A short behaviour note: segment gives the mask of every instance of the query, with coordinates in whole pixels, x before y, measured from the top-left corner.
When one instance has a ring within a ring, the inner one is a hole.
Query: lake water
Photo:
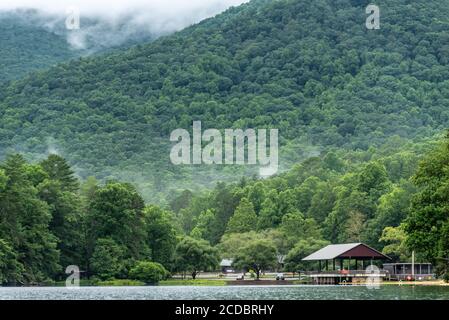
[[[0,288],[0,299],[17,299],[22,300],[26,299],[59,300],[119,300],[123,299],[140,300],[261,300],[344,300],[350,299],[361,300],[407,300],[411,299],[434,300],[449,300],[449,286],[397,286],[383,286],[379,289],[369,289],[364,286],[236,286],[214,287],[172,286],[138,287],[83,287],[76,289],[69,289],[61,287],[4,288]]]

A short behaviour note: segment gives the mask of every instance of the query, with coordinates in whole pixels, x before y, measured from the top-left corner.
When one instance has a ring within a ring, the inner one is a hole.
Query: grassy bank
[[[101,281],[96,283],[95,285],[98,286],[143,286],[146,284],[142,282],[135,280],[119,280],[115,279],[117,280]]]
[[[174,279],[170,279],[168,280],[162,281],[158,284],[161,286],[225,286],[227,281],[223,280],[194,280],[190,279],[184,280]]]
[[[449,286],[449,283],[447,283],[442,280],[433,280],[431,281],[400,281],[402,282],[394,281],[384,281],[380,284],[383,285],[398,285],[396,286],[406,285],[411,286],[409,285],[416,286]]]
[[[105,281],[93,280],[88,280],[84,279],[80,280],[80,287],[96,286],[143,286],[146,284],[142,282],[134,280],[124,279],[114,279]],[[45,285],[40,285],[43,286],[53,286],[62,287],[66,286],[66,282],[64,281],[58,281],[51,284]]]
[[[160,281],[158,285],[161,286],[223,286],[230,285],[229,281],[214,279],[198,279],[194,280],[190,279],[167,279],[169,280]],[[140,281],[119,279],[105,281],[85,280],[80,280],[80,286],[98,286],[102,287],[111,286],[145,286],[146,284]],[[382,286],[435,286],[449,286],[449,284],[444,282],[443,280],[435,280],[431,281],[400,281],[402,282],[394,281],[383,281],[379,284]],[[295,280],[291,281],[291,285],[310,285],[311,281],[307,279],[303,279],[301,280]],[[41,286],[65,286],[65,282],[63,281]],[[257,281],[246,280],[246,285],[258,285]],[[270,284],[266,283],[269,281],[263,281],[265,285],[279,285],[280,283],[273,280]]]

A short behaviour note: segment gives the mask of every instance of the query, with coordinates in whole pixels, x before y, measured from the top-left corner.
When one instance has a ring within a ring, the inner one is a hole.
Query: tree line
[[[376,151],[339,154],[332,152],[308,159],[287,172],[268,179],[245,178],[234,184],[219,183],[214,189],[197,193],[187,190],[181,191],[172,197],[169,205],[164,207],[147,204],[133,185],[113,180],[101,183],[92,177],[81,182],[65,159],[54,154],[37,163],[28,163],[22,155],[9,155],[0,165],[0,283],[5,284],[23,284],[42,283],[66,279],[65,268],[70,265],[79,265],[83,277],[100,280],[121,279],[136,279],[151,283],[164,279],[175,273],[188,274],[194,278],[201,272],[217,270],[221,258],[233,259],[235,268],[252,271],[257,278],[266,269],[276,269],[296,272],[317,266],[303,264],[302,258],[329,243],[364,242],[382,251],[397,261],[409,261],[412,249],[416,251],[418,259],[435,263],[439,274],[448,275],[447,225],[449,220],[446,175],[449,162],[449,138],[435,142],[427,141],[415,150],[428,150],[424,153],[405,152],[395,145],[389,145],[395,152],[386,152],[388,148]]]
[[[55,147],[65,154],[84,180],[91,174],[102,180],[115,179],[130,181],[141,189],[146,200],[164,203],[172,189],[194,185],[213,187],[216,179],[195,180],[196,173],[185,167],[173,166],[168,160],[170,131],[180,128],[189,129],[194,121],[202,121],[204,128],[279,128],[282,162],[297,163],[308,157],[301,152],[312,145],[322,149],[368,150],[371,146],[378,147],[394,134],[412,140],[436,134],[449,124],[449,112],[446,107],[449,103],[449,50],[445,23],[449,8],[444,0],[428,0],[426,6],[406,0],[377,0],[382,12],[382,26],[380,30],[367,30],[365,26],[365,9],[370,1],[356,0],[283,1],[252,1],[172,35],[122,51],[69,61],[46,70],[29,74],[23,79],[0,85],[0,141],[1,157],[18,149],[29,157],[37,157]],[[13,28],[22,41],[33,47],[50,41],[42,36],[29,37],[30,32]],[[219,168],[207,176],[232,178],[236,174]],[[59,52],[60,42],[51,41],[51,49],[43,51]],[[2,58],[17,57],[2,46]],[[2,33],[0,39],[8,38]]]
[[[0,282],[4,284],[20,284],[41,283],[65,278],[64,271],[68,265],[77,265],[85,276],[102,279],[127,278],[130,274],[138,278],[139,270],[149,266],[145,262],[164,264],[166,266],[150,265],[166,272],[165,267],[170,268],[172,254],[177,244],[178,231],[175,226],[170,212],[153,206],[146,206],[142,198],[132,185],[115,181],[109,181],[102,185],[92,178],[80,184],[66,160],[56,155],[51,155],[46,159],[36,164],[29,163],[20,155],[12,155],[7,157],[0,167]]]

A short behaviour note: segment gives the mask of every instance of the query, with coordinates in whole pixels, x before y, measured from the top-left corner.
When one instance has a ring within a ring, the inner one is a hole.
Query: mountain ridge
[[[32,158],[46,154],[53,143],[78,168],[81,176],[95,175],[102,179],[126,177],[140,185],[148,194],[168,191],[170,182],[182,180],[197,187],[210,178],[194,180],[198,172],[191,168],[173,167],[169,161],[169,133],[176,128],[190,128],[193,120],[201,120],[208,128],[276,128],[280,130],[283,154],[291,155],[290,163],[302,160],[310,147],[361,150],[387,142],[394,134],[412,140],[439,134],[449,123],[449,112],[443,108],[449,104],[449,71],[444,18],[447,10],[439,1],[376,1],[381,8],[381,30],[367,30],[365,26],[367,1],[315,1],[311,4],[303,0],[275,1],[264,0],[249,2],[147,45],[138,45],[126,51],[93,58],[83,58],[56,66],[46,71],[35,73],[0,90],[1,133],[0,146],[4,154],[20,150]],[[218,174],[221,178],[241,172],[234,168],[214,169],[212,175]]]

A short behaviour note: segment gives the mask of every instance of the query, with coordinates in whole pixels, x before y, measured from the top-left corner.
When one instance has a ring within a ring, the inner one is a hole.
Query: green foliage
[[[326,240],[332,243],[364,242],[380,250],[389,243],[379,241],[385,227],[397,227],[408,215],[411,198],[417,189],[409,182],[410,170],[393,170],[392,159],[397,163],[418,163],[419,156],[432,148],[433,142],[429,140],[421,144],[403,144],[396,137],[387,144],[378,149],[373,148],[367,151],[348,152],[340,151],[334,153],[333,160],[345,166],[338,167],[339,171],[329,168],[329,159],[327,154],[309,159],[297,165],[290,171],[265,180],[247,179],[239,183],[220,185],[222,192],[215,190],[191,196],[189,207],[181,209],[178,215],[180,220],[189,219],[201,210],[193,221],[196,225],[190,235],[198,239],[210,240],[212,235],[220,235],[220,241],[217,247],[222,258],[235,258],[241,248],[251,241],[267,239],[274,244],[279,254],[287,255],[298,241],[312,238],[319,241]],[[257,232],[248,232],[243,219],[234,223],[235,215],[228,215],[234,205],[236,213],[243,202],[254,220],[252,211],[256,212],[257,222]],[[218,208],[226,212],[228,226],[233,224],[237,227],[245,227],[235,234],[225,233],[221,225],[216,223]],[[230,204],[225,210],[216,205],[225,201]],[[234,204],[239,199],[240,206]],[[409,149],[406,153],[401,148]],[[260,212],[257,216],[256,206]],[[190,215],[184,218],[184,214]]]
[[[178,232],[174,225],[174,217],[171,212],[163,210],[156,206],[149,206],[144,209],[144,218],[146,229],[146,242],[151,252],[151,256],[153,261],[164,265],[169,266],[172,261],[177,242],[177,238]]]
[[[0,284],[17,284],[46,283],[54,279],[60,280],[65,279],[64,269],[69,265],[77,265],[91,277],[104,280],[108,279],[127,278],[129,270],[140,257],[171,264],[177,240],[178,232],[173,213],[154,206],[146,207],[141,197],[132,185],[116,182],[112,182],[100,187],[93,178],[80,185],[64,158],[53,156],[37,164],[28,164],[21,155],[11,155],[0,166]]]
[[[277,264],[277,251],[273,243],[267,240],[258,240],[247,243],[236,256],[233,265],[237,268],[248,270],[246,271],[253,270],[256,274],[258,280],[262,271],[271,268],[275,268]]]
[[[381,236],[385,227],[398,227],[408,215],[412,196],[416,190],[414,186],[408,181],[394,187],[389,193],[382,195],[379,199],[375,217],[368,223],[364,232],[364,238],[368,240],[371,244],[376,244],[376,242]],[[375,247],[379,248],[379,243]]]
[[[169,280],[161,281],[160,280],[159,285],[164,286],[225,286],[227,281],[223,280],[212,280],[208,279],[206,280],[194,279],[196,280],[190,279],[181,280],[175,279],[171,279]]]
[[[48,158],[41,162],[40,165],[44,171],[48,174],[49,179],[59,182],[60,186],[59,188],[63,191],[69,191],[73,192],[78,190],[79,186],[79,183],[77,179],[74,175],[74,173],[70,166],[65,159],[55,154],[50,154]]]
[[[230,219],[228,223],[226,233],[242,233],[252,231],[256,229],[257,223],[257,217],[253,205],[247,198],[243,198],[240,202],[233,215]]]
[[[252,231],[247,233],[238,233],[224,234],[220,242],[217,246],[218,250],[222,259],[233,259],[236,257],[243,247],[247,245],[247,243],[252,242],[258,240],[262,240],[266,238],[266,233]]]
[[[8,157],[1,167],[3,174],[6,178],[6,184],[0,192],[0,239],[5,240],[9,249],[7,255],[10,259],[7,264],[15,266],[14,270],[22,265],[24,269],[21,274],[13,278],[9,277],[8,281],[40,282],[54,277],[60,269],[59,263],[59,252],[57,248],[57,239],[49,230],[49,225],[52,219],[49,204],[39,198],[38,191],[28,175],[27,165],[23,157],[19,155],[13,155]]]
[[[77,189],[64,187],[59,175],[53,175],[39,164],[29,164],[20,156],[11,156],[1,165],[0,176],[0,236],[3,255],[0,259],[0,273],[3,283],[20,283],[43,282],[50,278],[63,278],[64,265],[76,264],[96,279],[122,279],[128,277],[130,269],[139,261],[151,260],[165,265],[174,271],[189,272],[194,277],[201,271],[216,270],[219,257],[236,259],[237,266],[255,270],[276,268],[277,254],[288,256],[286,268],[293,270],[305,267],[300,260],[305,254],[329,242],[366,241],[396,259],[403,260],[409,256],[408,237],[415,240],[410,228],[411,222],[420,217],[422,203],[416,202],[429,187],[439,191],[438,183],[443,183],[441,169],[424,162],[413,181],[424,179],[425,183],[416,187],[408,183],[409,170],[405,170],[402,177],[394,170],[383,170],[392,159],[402,159],[403,150],[387,145],[378,150],[335,154],[346,167],[340,172],[330,169],[325,155],[305,161],[286,173],[264,180],[246,179],[236,184],[220,184],[211,191],[192,195],[176,214],[153,205],[147,206],[133,186],[115,181],[101,185],[94,179],[72,185],[81,186]],[[446,229],[444,222],[437,236],[433,224],[425,232],[425,236],[439,239],[437,250],[441,250],[436,259],[441,270],[445,271],[444,254],[445,243],[441,239]],[[258,231],[225,233],[224,225],[253,227],[257,221]],[[406,146],[416,158],[431,147],[431,143]],[[178,221],[193,224],[192,237],[178,240],[187,226],[182,223],[183,231],[179,226]],[[435,180],[427,184],[428,177],[421,174],[424,167],[435,171]],[[444,166],[446,149],[442,148],[436,161],[431,157],[431,164],[440,163]],[[405,234],[397,228],[408,215]],[[219,238],[218,245],[213,249],[206,240]],[[443,197],[438,196],[436,203],[444,207]],[[410,198],[414,200],[409,215]],[[260,259],[259,252],[270,261]],[[422,249],[415,247],[420,258]],[[368,167],[370,171],[380,174],[366,174]],[[300,213],[299,208],[305,209],[307,213]]]
[[[144,282],[135,280],[123,279],[112,279],[114,280],[99,281],[92,283],[93,284],[91,285],[112,287],[117,286],[117,287],[124,286],[144,286],[145,284]]]
[[[330,244],[328,241],[310,238],[308,239],[303,239],[296,243],[294,247],[290,250],[284,260],[285,266],[284,265],[285,271],[296,272],[310,268],[317,267],[312,264],[303,261],[301,260],[316,251]]]
[[[386,227],[383,231],[381,237],[379,240],[380,241],[388,244],[383,247],[382,253],[388,256],[394,260],[400,262],[408,262],[411,257],[411,253],[406,243],[407,239],[407,235],[404,230],[404,225],[401,225],[397,227]]]
[[[133,28],[124,20],[113,26],[105,19],[88,17],[81,15],[81,27],[90,31],[83,35],[81,40],[73,35],[73,31],[66,28],[64,11],[59,14],[46,13],[45,10],[27,9],[9,9],[2,8],[0,15],[0,41],[2,45],[0,49],[0,54],[2,58],[0,62],[0,82],[19,79],[30,73],[49,68],[61,62],[66,62],[72,59],[95,54],[99,52],[111,51],[128,48],[138,43],[149,42],[157,35],[153,32],[143,32],[138,27]]]
[[[185,208],[188,207],[193,196],[193,193],[189,190],[184,190],[179,196],[175,196],[170,202],[170,209],[177,214],[180,210]]]
[[[28,157],[38,158],[54,145],[66,155],[82,177],[95,176],[102,181],[113,179],[125,180],[137,184],[146,199],[163,202],[172,190],[211,187],[219,180],[233,180],[242,174],[252,174],[256,170],[212,167],[194,169],[171,165],[167,160],[170,132],[177,128],[189,128],[194,120],[201,120],[207,128],[278,128],[281,133],[281,159],[285,167],[320,153],[332,150],[325,160],[325,169],[340,173],[345,167],[336,150],[366,150],[380,146],[395,134],[410,142],[434,135],[449,124],[448,97],[449,60],[447,54],[445,21],[449,10],[443,0],[426,1],[426,6],[403,0],[381,0],[375,4],[382,7],[382,30],[370,33],[364,26],[364,6],[359,2],[340,0],[300,1],[252,1],[172,35],[124,51],[71,61],[2,86],[0,92],[0,147],[5,152],[20,148]],[[265,207],[278,215],[261,213],[260,195],[249,196],[257,214],[264,218],[260,228],[281,222],[279,207],[267,202]],[[369,185],[383,174],[371,164],[373,171],[360,182],[360,191],[376,198],[381,191]],[[217,227],[224,228],[239,199],[229,202],[225,201],[217,211]],[[397,183],[398,174],[409,174],[413,163],[389,158],[389,167]],[[305,214],[311,196],[304,193],[299,210]],[[19,38],[40,37],[22,30]],[[212,244],[218,243],[223,230],[212,237]],[[59,52],[60,40],[51,51]],[[4,38],[11,38],[5,33],[1,33]]]
[[[75,265],[85,265],[86,261],[84,255],[84,249],[86,245],[84,234],[84,217],[80,205],[80,199],[74,188],[70,191],[63,187],[61,181],[50,178],[42,181],[37,186],[39,198],[49,204],[50,212],[52,218],[49,225],[50,232],[58,238],[58,248],[60,252],[60,262],[62,266]]]
[[[98,277],[103,280],[108,280],[123,277],[126,272],[126,264],[125,260],[126,248],[117,244],[114,240],[110,239],[97,239],[94,250],[92,256],[90,260],[90,264],[92,271]]]
[[[79,53],[71,49],[64,35],[57,34],[44,27],[43,24],[38,24],[34,15],[30,12],[22,11],[18,12],[9,11],[0,13],[0,41],[2,45],[0,48],[0,54],[2,57],[0,64],[0,82],[8,80],[21,78],[31,71],[48,68],[57,63],[68,60],[79,55]]]
[[[21,282],[22,279],[23,267],[17,259],[17,254],[9,244],[4,240],[0,238],[0,285],[5,284],[13,284],[17,282]]]
[[[144,206],[144,201],[132,185],[118,182],[109,182],[103,187],[97,190],[89,207],[89,215],[87,218],[91,233],[89,239],[109,238],[113,239],[118,245],[127,247],[127,251],[129,258],[133,258],[138,260],[148,255],[148,247],[145,242]]]
[[[449,275],[449,247],[446,239],[449,237],[448,229],[449,221],[449,187],[448,183],[449,179],[449,141],[447,137],[444,142],[432,152],[420,163],[419,168],[413,180],[420,190],[413,198],[409,216],[406,221],[405,227],[408,237],[407,242],[411,249],[421,252],[425,258],[439,266],[439,271],[444,275]]]
[[[190,236],[196,239],[203,239],[209,241],[213,239],[215,235],[214,230],[216,222],[216,214],[214,209],[209,209],[202,212],[195,220],[196,224],[192,231],[191,230]]]
[[[186,237],[177,244],[175,255],[175,267],[177,271],[190,272],[194,280],[200,271],[207,271],[214,270],[219,265],[218,254],[215,248],[212,248],[206,241],[193,239],[193,238]]]
[[[304,215],[299,212],[293,212],[287,214],[283,216],[281,226],[280,224],[280,229],[284,234],[287,239],[287,242],[292,246],[301,239],[305,239],[310,238],[318,239],[322,238],[321,230],[319,228],[316,222],[313,218],[305,218]]]
[[[449,244],[448,185],[449,141],[429,154],[413,176],[422,155],[427,155],[437,134],[449,124],[449,63],[445,23],[449,8],[439,0],[427,1],[425,7],[419,3],[402,0],[379,1],[384,16],[381,32],[367,32],[362,19],[364,9],[360,1],[335,0],[299,1],[252,1],[173,35],[126,51],[72,61],[0,86],[0,156],[5,159],[0,167],[0,280],[4,283],[33,283],[61,277],[66,264],[78,264],[91,275],[103,279],[126,277],[136,261],[155,261],[175,271],[191,272],[193,279],[201,271],[216,269],[218,262],[217,244],[223,257],[234,258],[239,266],[260,271],[275,267],[277,253],[288,254],[288,269],[302,268],[300,260],[306,253],[327,243],[362,241],[399,259],[404,259],[411,248],[438,265],[442,273],[448,275]],[[235,177],[255,173],[232,167],[195,169],[171,165],[167,160],[170,130],[190,127],[193,120],[200,120],[208,128],[279,128],[282,166],[290,169],[268,179],[246,178],[237,183]],[[68,161],[54,154],[38,163],[27,163],[24,159],[39,159],[55,146],[68,156]],[[146,206],[142,194],[147,199],[170,204],[165,207]],[[15,53],[5,45],[0,50],[6,62]],[[26,156],[7,155],[19,148]],[[30,36],[18,29],[19,38]],[[83,181],[78,181],[69,162]],[[131,181],[136,187],[114,179]],[[9,38],[6,31],[0,37]]]
[[[169,273],[162,265],[158,263],[146,261],[140,261],[130,270],[129,275],[131,279],[139,280],[144,282],[147,284],[156,284],[165,279],[169,276]]]
[[[0,169],[0,191],[2,191],[3,192],[7,186],[8,179],[7,175],[6,175],[4,170]]]
[[[363,193],[367,194],[371,198],[375,200],[379,198],[384,193],[389,190],[391,183],[388,177],[387,172],[384,166],[377,162],[369,162],[366,166],[359,174],[357,185],[357,189]]]

